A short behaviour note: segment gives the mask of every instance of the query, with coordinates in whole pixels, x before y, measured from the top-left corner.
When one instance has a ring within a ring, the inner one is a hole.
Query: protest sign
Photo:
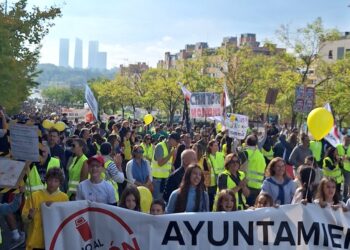
[[[10,123],[10,134],[11,154],[13,159],[20,160],[26,160],[34,162],[38,162],[40,158],[39,151],[39,145],[38,128],[37,126],[33,126],[15,123]]]
[[[300,85],[296,87],[295,96],[294,111],[297,112],[304,113],[308,113],[313,109],[315,97],[315,87]]]
[[[90,86],[86,85],[85,90],[85,98],[89,107],[93,114],[96,120],[98,120],[98,104],[95,98],[93,93],[89,87]]]
[[[228,131],[229,137],[234,138],[241,140],[245,138],[246,136],[247,130],[249,126],[249,120],[248,116],[237,114],[227,114],[226,117],[225,122],[225,126]]]
[[[304,205],[300,204],[280,206],[279,208],[264,208],[253,211],[240,211],[224,213],[217,212],[209,213],[182,213],[158,216],[154,216],[113,206],[85,201],[53,203],[49,208],[43,203],[42,211],[45,239],[45,245],[47,250],[62,249],[126,249],[130,250],[147,249],[230,249],[234,248],[241,249],[318,249],[322,248],[341,249],[348,249],[350,244],[350,217],[339,209],[335,211],[329,207],[323,209],[317,204]]]
[[[17,161],[12,160],[4,158],[0,158],[0,188],[14,188],[18,187],[19,182],[23,179],[23,176],[25,172],[25,162]]]
[[[222,109],[220,101],[220,94],[207,92],[194,92],[191,94],[190,101],[190,117],[193,118],[205,118],[217,116],[221,116],[222,112]]]

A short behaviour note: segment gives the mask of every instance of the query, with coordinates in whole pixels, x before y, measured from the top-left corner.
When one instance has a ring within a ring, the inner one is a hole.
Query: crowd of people
[[[349,194],[350,176],[350,137],[345,134],[343,144],[333,147],[325,141],[310,141],[309,136],[294,129],[266,123],[262,133],[250,126],[245,140],[230,138],[226,130],[218,131],[213,124],[193,126],[190,132],[178,124],[162,124],[155,121],[148,127],[138,120],[120,120],[110,117],[108,121],[87,123],[82,121],[68,122],[65,118],[66,129],[60,132],[54,128],[43,129],[41,122],[36,121],[42,134],[41,162],[27,163],[29,170],[24,179],[25,186],[18,195],[8,192],[3,194],[0,209],[0,214],[6,216],[6,220],[12,236],[12,249],[26,241],[26,249],[44,249],[44,239],[41,225],[40,206],[43,202],[49,207],[52,202],[82,200],[98,202],[155,215],[167,213],[198,212],[226,212],[267,207],[278,207],[282,205],[316,203],[323,207],[328,206],[346,211],[350,208]],[[9,119],[1,108],[0,115],[0,155],[7,158],[10,154],[8,123]],[[141,209],[141,195],[138,187],[146,187],[152,194],[153,198],[146,210]],[[15,216],[17,212],[21,215],[22,221],[30,225],[24,234]],[[51,119],[61,120],[62,116]],[[22,201],[25,205],[20,209]]]

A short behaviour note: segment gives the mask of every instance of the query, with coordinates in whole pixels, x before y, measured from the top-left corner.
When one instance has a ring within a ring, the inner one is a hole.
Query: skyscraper
[[[81,69],[83,66],[83,49],[82,40],[78,38],[76,38],[75,43],[75,49],[74,64],[74,68],[76,68]]]
[[[59,54],[59,66],[64,67],[69,67],[69,39],[60,39]]]
[[[107,53],[105,52],[98,52],[98,56],[96,68],[101,70],[105,70],[107,65],[106,66],[107,62]]]
[[[99,45],[98,41],[89,41],[89,45],[88,62],[88,68],[92,69],[96,69],[97,68],[98,54],[98,49]]]

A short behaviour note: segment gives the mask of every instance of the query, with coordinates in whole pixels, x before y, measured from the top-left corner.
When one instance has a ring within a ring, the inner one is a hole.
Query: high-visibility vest
[[[318,141],[310,141],[310,145],[309,147],[312,152],[312,154],[316,161],[320,161],[321,160],[322,148],[322,142]]]
[[[87,160],[87,157],[83,154],[79,159],[75,156],[73,159],[71,164],[68,169],[69,173],[68,191],[69,195],[73,193],[76,193],[77,189],[78,184],[79,186],[80,180],[81,171],[85,161]]]
[[[247,186],[251,188],[257,189],[261,189],[265,174],[266,163],[263,154],[257,149],[254,150],[250,149],[245,150],[248,154],[248,163],[247,167],[246,176],[248,181]]]
[[[222,145],[222,151],[220,152],[224,153],[225,157],[227,154],[227,144],[226,143]]]
[[[125,160],[131,160],[132,158],[132,156],[131,143],[129,138],[128,140],[124,141],[124,154]]]
[[[344,177],[342,173],[340,167],[339,169],[339,164],[335,165],[335,168],[332,170],[330,170],[327,166],[327,161],[334,165],[334,164],[331,158],[329,157],[325,157],[323,161],[323,174],[325,177],[329,177],[333,178],[336,182],[337,184],[341,184],[344,180]]]
[[[155,153],[154,153],[152,158],[152,162],[151,166],[152,170],[152,176],[155,178],[160,178],[164,179],[169,177],[170,173],[172,168],[173,156],[170,157],[168,161],[168,162],[161,166],[159,166],[157,161],[154,159]],[[163,150],[163,158],[166,158],[169,154],[166,142],[162,141],[163,142],[158,143],[156,147],[159,145],[161,145]]]
[[[153,155],[154,151],[153,153],[154,149],[153,151],[153,145],[151,144],[147,146],[145,143],[141,143],[140,145],[142,148],[144,152],[143,156],[147,159],[152,160]]]
[[[114,181],[106,176],[105,172],[102,172],[101,174],[101,178],[105,180],[110,183],[113,187],[115,192],[115,197],[117,202],[119,201],[118,184]],[[110,160],[107,160],[104,164],[104,168],[107,169],[109,164],[114,161]]]
[[[221,152],[216,152],[214,157],[211,153],[208,157],[209,161],[208,161],[211,167],[211,172],[210,170],[211,176],[211,182],[210,186],[216,186],[217,182],[217,176],[223,172],[225,171],[224,164],[225,158],[223,153]]]
[[[35,164],[34,164],[30,171],[28,176],[26,182],[27,191],[31,190],[32,192],[44,189],[46,187],[45,186],[40,177],[39,173]],[[60,160],[56,158],[52,157],[51,158],[47,167],[47,171],[52,168],[56,167],[60,168]]]
[[[239,192],[236,192],[235,195],[236,205],[236,209],[239,210],[243,210],[245,209],[246,199],[244,195],[242,193],[240,198]],[[227,170],[226,170],[220,175],[227,175],[227,189],[233,189],[237,186],[235,182],[233,181],[231,177],[231,173]],[[242,171],[238,171],[239,180],[242,181],[245,177],[245,173]],[[218,187],[217,191],[217,195],[218,195],[220,191]]]
[[[263,147],[262,150],[261,149],[263,155],[269,160],[271,161],[274,157],[273,158],[274,154],[272,147],[271,148],[269,151],[266,151]]]
[[[350,146],[345,150],[344,146],[340,144],[337,147],[338,155],[341,157],[345,156],[347,159],[343,161],[344,166],[344,170],[349,171],[350,173],[350,160],[349,162],[350,154]]]

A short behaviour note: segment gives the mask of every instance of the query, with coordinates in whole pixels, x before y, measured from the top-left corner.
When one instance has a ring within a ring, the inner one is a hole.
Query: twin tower
[[[88,68],[91,69],[105,70],[107,66],[107,52],[99,52],[99,41],[89,41],[88,58]],[[69,39],[60,39],[59,52],[59,66],[64,67],[69,67]],[[76,38],[75,43],[74,64],[74,68],[81,69],[83,68],[83,40]]]

